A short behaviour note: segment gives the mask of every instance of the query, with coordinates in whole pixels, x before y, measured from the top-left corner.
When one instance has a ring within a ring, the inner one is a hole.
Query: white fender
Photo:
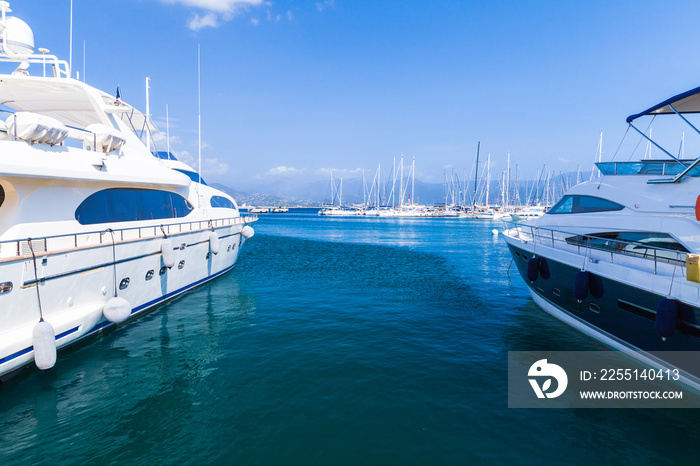
[[[219,251],[219,238],[216,232],[215,231],[211,231],[209,235],[209,239],[210,247],[211,252],[216,255]]]
[[[130,304],[126,299],[119,297],[113,297],[104,304],[103,313],[105,319],[113,323],[120,323],[126,320],[131,315],[131,308]]]
[[[245,240],[249,239],[254,236],[254,229],[247,225],[241,230],[241,234]]]
[[[164,238],[161,243],[161,251],[162,255],[163,265],[169,268],[173,267],[175,263],[175,259],[174,252],[171,240],[168,238]]]
[[[34,350],[34,358],[36,366],[43,371],[51,368],[56,364],[57,356],[55,333],[53,327],[47,321],[41,321],[34,326],[32,334],[32,342]]]

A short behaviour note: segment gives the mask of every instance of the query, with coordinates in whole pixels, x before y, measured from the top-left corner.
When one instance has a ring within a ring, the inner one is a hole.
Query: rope
[[[114,297],[117,297],[117,285],[116,262],[116,247],[113,230],[109,227],[106,231],[110,232],[112,240],[113,258],[113,268],[114,290]]]
[[[674,268],[673,270],[671,282],[669,291],[668,296],[668,298],[671,298],[672,293],[672,289],[675,278],[675,274],[677,267],[678,264],[674,264]]]
[[[33,249],[32,243],[32,239],[28,237],[28,244],[33,257],[33,261],[35,277],[37,296],[40,315],[40,322],[44,322],[42,307],[40,297],[39,285],[40,283],[38,277],[37,267],[36,260],[36,256]]]

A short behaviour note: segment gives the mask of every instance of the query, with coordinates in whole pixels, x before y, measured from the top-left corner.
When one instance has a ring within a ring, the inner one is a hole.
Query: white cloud
[[[251,21],[252,24],[256,26],[259,24],[259,20],[256,18],[252,18]]]
[[[237,9],[249,6],[255,6],[263,4],[263,0],[161,0],[162,2],[170,4],[181,4],[187,6],[220,13],[229,13],[233,12]]]
[[[293,167],[279,166],[268,170],[267,175],[278,176],[289,176],[298,175],[306,172],[306,169],[298,169]]]
[[[315,5],[318,11],[321,12],[328,8],[332,8],[336,5],[335,4],[334,0],[324,0],[316,3]]]
[[[217,158],[204,158],[202,162],[202,175],[220,175],[224,174],[228,172],[230,167],[226,162],[222,161]]]
[[[201,15],[196,11],[188,21],[188,28],[195,31],[208,27],[217,28],[224,22],[229,20],[238,13],[248,8],[255,7],[262,5],[270,5],[262,0],[159,0],[167,4],[178,4],[193,8],[199,9],[205,12]]]
[[[218,27],[220,23],[216,14],[210,12],[205,15],[200,17],[199,14],[195,13],[193,15],[188,21],[188,28],[194,31],[197,31],[206,27],[210,27],[214,28]]]
[[[316,170],[316,174],[322,176],[326,177],[330,177],[332,171],[333,179],[338,179],[341,177],[361,177],[363,169],[362,168],[348,169],[326,168],[321,168]],[[365,170],[366,177],[370,175],[370,170]]]
[[[195,169],[198,164],[196,158],[192,156],[189,152],[185,150],[180,152],[172,151],[175,157],[180,161],[186,164]]]

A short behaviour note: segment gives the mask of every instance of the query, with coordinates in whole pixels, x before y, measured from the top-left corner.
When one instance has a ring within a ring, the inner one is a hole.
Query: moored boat
[[[4,116],[0,129],[0,381],[35,363],[40,369],[48,369],[56,363],[57,351],[147,312],[155,306],[233,268],[243,243],[254,234],[250,225],[257,217],[241,217],[236,202],[228,195],[207,185],[190,166],[151,148],[150,129],[154,127],[147,116],[121,100],[73,78],[68,63],[49,54],[34,54],[33,32],[21,19],[9,16],[9,3],[0,1],[0,62],[14,71],[0,75],[0,110]],[[53,69],[52,77],[30,75],[31,65]]]
[[[614,349],[632,350],[632,354],[648,363],[661,366],[677,364],[656,352],[700,351],[700,275],[697,264],[700,245],[700,158],[692,160],[679,159],[656,142],[651,142],[665,152],[669,159],[596,163],[603,178],[572,187],[545,215],[526,223],[508,222],[503,235],[519,271],[529,288],[534,301],[546,311]],[[639,118],[673,113],[692,126],[686,115],[700,112],[700,87],[667,100],[627,119],[631,129],[636,130],[644,138],[652,140],[632,124]],[[695,364],[680,366],[693,386],[698,387],[700,374]]]

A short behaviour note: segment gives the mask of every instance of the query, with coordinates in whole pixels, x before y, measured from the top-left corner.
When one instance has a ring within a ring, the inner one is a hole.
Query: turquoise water
[[[516,410],[507,408],[507,352],[511,350],[594,350],[600,346],[536,308],[515,269],[507,274],[510,258],[502,240],[491,233],[498,223],[443,219],[328,219],[310,213],[260,216],[255,237],[245,245],[234,271],[156,309],[152,313],[78,349],[60,356],[56,368],[46,373],[34,371],[0,388],[0,465],[60,464],[338,464],[515,464],[580,463],[663,464],[697,460],[699,428],[695,410]]]

